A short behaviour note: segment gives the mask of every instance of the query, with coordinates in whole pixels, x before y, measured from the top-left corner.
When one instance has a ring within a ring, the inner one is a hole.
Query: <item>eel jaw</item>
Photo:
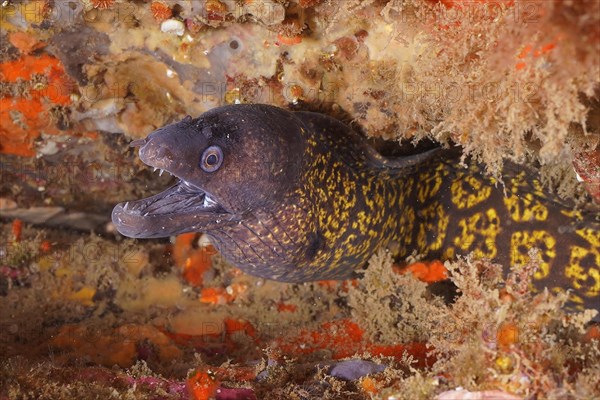
[[[233,215],[229,213],[214,199],[201,189],[184,181],[180,180],[177,184],[162,192],[153,196],[139,200],[131,201],[117,204],[112,213],[112,221],[119,232],[125,236],[136,238],[155,238],[166,237],[186,232],[207,231],[222,226],[235,219]]]

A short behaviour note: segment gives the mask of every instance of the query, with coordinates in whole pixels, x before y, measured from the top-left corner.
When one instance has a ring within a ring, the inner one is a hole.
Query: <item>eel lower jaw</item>
[[[119,232],[125,236],[136,238],[155,238],[166,237],[186,232],[203,231],[209,231],[229,220],[233,219],[233,215],[223,208],[219,203],[203,190],[184,181],[180,181],[176,184],[163,192],[147,198],[117,204],[112,213],[112,221]]]

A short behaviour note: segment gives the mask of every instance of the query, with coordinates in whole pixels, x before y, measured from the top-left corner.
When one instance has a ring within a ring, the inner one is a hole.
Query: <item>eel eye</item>
[[[223,161],[223,153],[220,147],[214,145],[205,149],[201,157],[200,164],[201,169],[206,172],[213,172],[217,170],[221,165]]]

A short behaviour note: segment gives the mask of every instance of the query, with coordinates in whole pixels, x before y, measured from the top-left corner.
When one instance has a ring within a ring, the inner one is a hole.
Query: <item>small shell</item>
[[[161,23],[161,30],[162,32],[175,34],[182,37],[185,31],[185,26],[183,22],[175,19],[167,19]]]

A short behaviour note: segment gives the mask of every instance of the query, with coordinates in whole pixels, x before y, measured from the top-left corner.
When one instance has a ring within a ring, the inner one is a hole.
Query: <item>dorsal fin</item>
[[[365,144],[364,148],[365,150],[365,155],[372,166],[379,168],[383,168],[391,170],[397,170],[398,173],[405,173],[412,170],[416,166],[430,159],[434,156],[438,154],[443,150],[440,146],[420,153],[404,156],[390,157],[384,156],[368,144]]]
[[[369,166],[382,172],[394,175],[405,175],[413,172],[416,167],[429,160],[443,150],[442,146],[411,155],[391,157],[383,155],[368,143],[366,138],[362,136],[356,131],[346,124],[329,116],[322,114],[304,111],[300,111],[295,113],[310,131],[316,132],[326,138],[333,144],[333,149],[337,146],[354,155],[350,156],[358,161],[364,162]]]

